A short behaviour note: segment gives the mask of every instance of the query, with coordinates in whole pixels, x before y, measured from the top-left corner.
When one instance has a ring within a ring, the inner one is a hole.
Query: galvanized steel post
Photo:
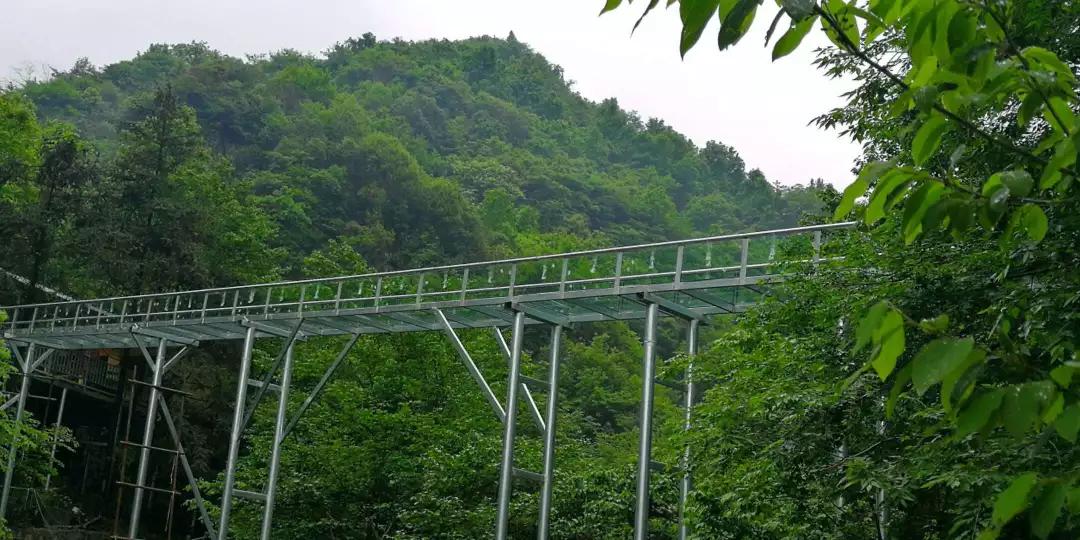
[[[652,429],[652,418],[655,380],[655,341],[658,310],[657,303],[648,303],[646,310],[645,331],[643,341],[644,348],[643,369],[643,397],[640,422],[640,442],[639,447],[634,540],[647,540],[649,532],[649,495]]]
[[[158,398],[162,381],[167,343],[166,339],[160,339],[156,353],[154,367],[152,374],[149,400],[147,406],[147,410],[142,444],[135,483],[131,514],[129,522],[129,538],[138,538],[138,533],[144,494],[144,488],[148,472],[151,449],[158,406]]]
[[[251,365],[255,334],[255,327],[247,326],[246,331],[238,380],[237,397],[226,467],[222,494],[221,513],[218,535],[219,540],[225,540],[227,536],[227,530],[231,510],[236,468],[245,409],[249,374]]]
[[[261,540],[269,540],[271,535],[271,523],[276,493],[277,481],[280,463],[281,446],[284,441],[289,389],[291,382],[294,348],[293,343],[289,343],[285,356],[282,376],[280,384],[279,397],[274,436],[269,467],[269,477],[267,485],[261,534]]]
[[[66,399],[68,391],[67,387],[63,387],[59,405],[57,418],[55,424],[55,429],[59,429],[61,425],[66,403]],[[50,453],[50,461],[55,459],[58,442],[56,435],[54,434],[52,438],[52,443]],[[51,478],[51,474],[46,476],[44,485],[45,491],[49,489]]]
[[[20,390],[17,400],[15,421],[16,433],[12,441],[8,456],[7,465],[2,491],[0,495],[0,517],[5,517],[14,473],[17,454],[17,439],[21,433],[21,422],[25,407],[27,397],[29,392],[30,376],[29,370],[33,365],[36,355],[36,344],[31,343],[28,347],[26,356],[21,363],[22,378]]]
[[[537,536],[538,540],[547,540],[549,533],[551,505],[554,478],[557,404],[558,398],[558,383],[560,359],[560,345],[562,330],[562,326],[554,325],[552,329],[549,363],[549,392],[546,413],[543,473],[543,481],[540,499],[540,511]]]
[[[689,359],[685,378],[684,431],[687,432],[691,429],[692,409],[696,398],[693,380],[693,369],[694,359],[697,353],[697,338],[699,321],[692,318],[689,322],[687,352]],[[689,471],[690,463],[690,448],[688,443],[684,450],[682,465],[684,472],[680,487],[679,510],[679,531],[678,536],[679,540],[686,540],[688,536],[688,529],[686,521],[686,507],[689,494],[692,488],[692,479]]]
[[[514,313],[513,332],[511,340],[511,356],[508,380],[507,400],[505,408],[503,444],[497,512],[496,535],[496,540],[506,540],[508,536],[510,499],[512,491],[514,439],[518,397],[521,352],[524,329],[524,322],[525,314],[519,310]]]

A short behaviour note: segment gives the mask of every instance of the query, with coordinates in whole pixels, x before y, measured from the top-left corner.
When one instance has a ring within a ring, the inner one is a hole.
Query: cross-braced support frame
[[[296,426],[303,415],[320,395],[362,335],[359,331],[355,331],[313,389],[290,419],[288,415],[288,404],[294,362],[296,342],[304,337],[301,330],[305,320],[301,319],[289,332],[256,323],[244,322],[247,327],[241,356],[236,404],[222,495],[221,516],[216,535],[212,527],[207,527],[211,534],[220,540],[225,540],[228,536],[229,522],[234,499],[241,498],[262,503],[263,509],[260,527],[260,539],[267,540],[271,538],[274,506],[277,498],[277,487],[282,449],[288,436]],[[237,489],[235,480],[243,434],[250,423],[261,400],[268,390],[277,391],[277,403],[267,480],[263,492]],[[254,342],[258,331],[285,338],[278,355],[267,374],[260,380],[250,380]],[[249,403],[247,389],[253,384],[258,388]],[[279,383],[272,383],[280,370]]]

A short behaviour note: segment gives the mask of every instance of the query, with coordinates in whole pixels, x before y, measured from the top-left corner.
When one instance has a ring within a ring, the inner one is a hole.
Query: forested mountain
[[[578,245],[625,243],[791,225],[821,204],[814,192],[824,186],[782,188],[746,166],[733,148],[713,141],[700,148],[657,118],[644,121],[611,99],[595,104],[575,93],[558,68],[514,38],[380,42],[368,33],[313,56],[287,50],[243,59],[223,55],[203,44],[154,45],[135,58],[99,68],[85,62],[7,92],[8,108],[32,107],[45,126],[45,141],[62,137],[83,149],[80,173],[62,188],[71,203],[62,209],[82,224],[76,229],[90,235],[42,256],[12,258],[13,270],[79,292],[130,292],[225,283],[297,272],[300,258],[336,239],[354,248],[375,268],[396,268],[543,252]],[[111,197],[108,209],[78,207],[87,192]],[[142,261],[121,265],[133,274],[118,275],[106,267],[127,257]],[[261,245],[252,252],[236,253],[247,240]],[[58,260],[75,252],[82,247],[79,262]],[[217,256],[231,254],[240,260],[224,265]]]
[[[820,179],[807,186],[780,187],[746,166],[733,148],[713,141],[700,148],[659,119],[643,120],[611,99],[596,104],[575,93],[559,68],[512,37],[420,42],[378,41],[370,33],[313,56],[287,50],[238,60],[202,44],[154,45],[133,59],[97,68],[86,61],[0,93],[0,218],[7,238],[0,267],[29,279],[30,285],[0,278],[0,305],[48,300],[38,282],[82,298],[410,267],[794,225],[837,194]],[[490,535],[501,430],[443,335],[406,335],[362,338],[345,366],[286,444],[274,538],[475,538]],[[553,527],[575,538],[623,538],[630,533],[641,349],[638,336],[622,323],[579,327],[565,343],[559,435],[559,477]],[[166,382],[192,395],[180,424],[195,469],[214,501],[229,427],[238,355],[228,347],[208,345],[186,358]],[[68,522],[73,505],[92,515],[127,515],[124,495],[86,498],[84,475],[64,473],[67,483],[45,501],[51,523]],[[239,474],[240,488],[260,490],[272,427],[272,406],[260,408]],[[301,400],[342,345],[332,340],[299,345],[294,387]],[[672,391],[659,391],[656,459],[678,463],[680,419]],[[498,393],[507,371],[489,332],[464,333],[465,342]],[[656,478],[657,529],[673,532],[677,467]],[[533,528],[536,493],[517,490],[513,525],[520,535]],[[539,439],[532,425],[522,424],[518,458],[523,467],[539,469]],[[172,530],[171,506],[162,498],[149,501],[149,536]],[[258,507],[240,505],[233,520],[238,539],[258,534]],[[16,527],[41,522],[40,509],[24,504],[11,521]],[[682,329],[664,327],[663,354],[674,354]],[[266,369],[276,350],[271,343],[256,353],[257,371]],[[163,460],[151,469],[152,484],[164,485],[171,480]],[[546,341],[537,337],[525,342],[530,357],[544,358]],[[123,467],[115,460],[89,476],[116,478]],[[68,465],[89,463],[78,450],[60,455]],[[41,471],[22,469],[19,483],[39,482]],[[543,379],[544,365],[528,360],[525,373]]]

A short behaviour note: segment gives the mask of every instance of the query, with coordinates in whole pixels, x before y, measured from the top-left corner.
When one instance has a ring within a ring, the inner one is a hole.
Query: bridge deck
[[[137,340],[164,338],[177,342],[242,339],[247,325],[254,325],[263,336],[287,334],[302,320],[304,335],[408,332],[441,328],[435,309],[441,310],[455,328],[509,326],[513,316],[506,306],[515,305],[535,321],[580,322],[645,318],[645,306],[650,300],[665,307],[667,312],[699,316],[738,311],[757,300],[762,285],[780,280],[786,263],[815,263],[821,259],[822,233],[854,226],[851,222],[549,255],[330,278],[88,300],[1,307],[10,317],[3,327],[5,338],[58,349],[133,348]]]

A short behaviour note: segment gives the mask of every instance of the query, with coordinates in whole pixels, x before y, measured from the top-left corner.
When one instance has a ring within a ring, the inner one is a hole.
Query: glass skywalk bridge
[[[121,297],[2,307],[10,319],[3,326],[4,337],[59,349],[135,348],[135,335],[165,338],[177,343],[244,339],[243,321],[256,322],[260,337],[288,332],[297,320],[304,319],[304,335],[407,332],[441,329],[441,322],[433,310],[440,309],[455,328],[508,326],[514,318],[504,307],[512,303],[538,316],[528,322],[579,322],[643,319],[650,296],[670,310],[706,315],[736,312],[755,301],[762,285],[782,279],[784,264],[820,261],[822,233],[852,226],[850,222],[549,255],[339,277]]]

